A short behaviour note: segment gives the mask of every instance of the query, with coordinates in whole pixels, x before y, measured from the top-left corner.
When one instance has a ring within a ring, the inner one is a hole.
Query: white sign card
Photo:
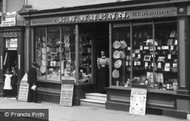
[[[27,82],[27,74],[26,72],[20,83],[19,91],[18,96],[18,100],[23,101],[27,101],[28,97],[29,85]]]
[[[130,114],[145,115],[146,109],[146,101],[147,93],[147,89],[136,88],[132,88],[131,92],[130,101],[130,107],[129,112]]]
[[[60,105],[67,106],[72,106],[73,96],[74,84],[62,84],[61,87],[60,101]]]

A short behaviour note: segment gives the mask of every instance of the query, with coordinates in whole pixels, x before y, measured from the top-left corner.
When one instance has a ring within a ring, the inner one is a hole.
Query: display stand
[[[63,106],[72,106],[73,98],[74,84],[74,80],[62,80],[61,90],[60,99],[60,105]]]
[[[136,88],[132,88],[131,92],[130,101],[130,106],[129,113],[134,114],[141,115],[145,115],[146,109],[146,101],[147,93],[147,89]]]
[[[21,101],[27,101],[28,97],[29,85],[27,82],[27,78],[28,76],[26,72],[20,83],[19,91],[18,96],[18,100]]]

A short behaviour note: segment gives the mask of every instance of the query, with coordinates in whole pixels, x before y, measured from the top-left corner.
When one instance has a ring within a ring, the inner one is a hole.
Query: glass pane
[[[46,61],[45,57],[47,56],[44,56],[46,52],[46,47],[45,49],[44,44],[46,44],[45,33],[45,28],[38,28],[34,29],[34,39],[35,45],[34,43],[35,47],[34,53],[35,55],[35,60],[33,60],[37,62],[39,66],[38,77],[39,79],[46,80],[46,66],[41,64],[43,63],[44,65],[44,60],[46,63]]]
[[[47,47],[45,51],[47,52],[44,54],[45,58],[47,61],[42,62],[42,65],[47,66],[47,80],[61,81],[60,80],[60,28],[58,27],[49,27],[47,30],[47,42],[42,46]]]
[[[178,49],[177,30],[177,22],[159,22],[155,24],[155,41],[157,44],[155,53],[156,55],[155,60],[157,68],[156,75],[157,75],[157,79],[156,81],[158,85],[158,89],[165,90],[176,90],[178,87],[177,79],[178,79],[177,75],[179,74],[177,72],[178,68],[177,64],[178,54]]]
[[[92,65],[92,47],[91,49],[92,41],[92,37],[90,33],[83,31],[86,29],[81,29],[80,33],[79,48],[79,83],[92,83],[92,73],[91,75],[92,71],[91,72]]]
[[[153,74],[154,72],[153,68],[154,66],[154,58],[153,60],[154,54],[153,35],[152,30],[153,32],[152,24],[144,23],[137,23],[139,24],[134,24],[132,27],[132,35],[133,40],[132,49],[132,56],[133,64],[132,62],[133,71],[132,78],[133,82],[133,86],[140,85],[146,86],[150,88],[154,88],[155,75]]]
[[[75,27],[73,26],[64,26],[66,27],[62,27],[62,34],[61,49],[60,47],[61,51],[61,60],[60,58],[61,66],[61,76],[62,74],[61,78],[64,79],[69,79],[76,80],[76,66],[75,49],[75,42],[76,44],[75,37]]]
[[[112,81],[111,85],[116,86],[125,86],[127,87],[131,85],[130,77],[131,67],[131,57],[130,36],[130,27],[129,25],[125,26],[121,24],[115,24],[117,25],[113,25],[113,29],[112,30],[113,34],[112,35],[112,68]]]

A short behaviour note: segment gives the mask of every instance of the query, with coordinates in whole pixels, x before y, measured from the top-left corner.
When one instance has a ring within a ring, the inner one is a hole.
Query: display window
[[[39,71],[40,71],[39,75],[39,79],[43,80],[47,80],[58,81],[66,79],[67,80],[69,79],[76,80],[75,76],[76,74],[75,68],[76,66],[75,60],[76,62],[75,55],[75,27],[73,26],[67,26],[65,27],[52,27],[36,28],[34,29],[35,43],[35,59],[39,66]]]
[[[112,80],[112,85],[121,86],[125,86],[126,79],[129,83],[130,79],[130,77],[132,69],[131,66],[132,62],[131,49],[130,32],[130,25],[128,24],[123,25],[117,24],[119,25],[113,25],[113,29],[112,48],[112,69],[113,69],[112,73],[112,77],[113,81]],[[130,85],[128,82],[128,86]]]
[[[79,46],[79,75],[78,80],[79,78],[79,83],[92,83],[92,35],[88,32],[85,31],[85,29],[80,31]]]
[[[130,87],[141,86],[153,89],[164,90],[177,90],[178,86],[178,72],[177,74],[178,68],[178,51],[177,28],[177,21],[176,20],[172,21],[161,21],[139,22],[140,23],[133,22],[126,24],[123,23],[113,24],[112,29],[112,55],[113,53],[112,62],[112,86],[119,86]],[[126,45],[123,48],[122,45]]]

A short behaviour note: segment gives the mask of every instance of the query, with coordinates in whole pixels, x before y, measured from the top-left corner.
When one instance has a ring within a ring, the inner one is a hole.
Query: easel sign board
[[[147,93],[147,89],[136,88],[132,88],[131,92],[130,101],[130,107],[129,112],[130,114],[145,115],[146,111],[146,103]]]
[[[27,74],[26,72],[20,83],[18,96],[18,100],[23,101],[27,101],[28,97],[29,85],[27,82]]]
[[[60,102],[60,105],[63,106],[72,106],[73,98],[74,85],[74,81],[69,82],[67,81],[65,82],[63,82],[61,86]]]

